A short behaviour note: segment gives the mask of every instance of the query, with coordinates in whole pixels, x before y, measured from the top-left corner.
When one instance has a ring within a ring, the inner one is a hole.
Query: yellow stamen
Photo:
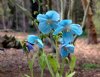
[[[47,24],[51,24],[52,22],[52,20],[48,19],[47,22]]]

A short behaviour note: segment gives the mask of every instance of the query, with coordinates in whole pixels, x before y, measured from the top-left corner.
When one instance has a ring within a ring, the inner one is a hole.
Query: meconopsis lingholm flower
[[[37,15],[37,19],[39,22],[39,26],[38,27],[40,31],[44,34],[47,34],[51,32],[51,30],[53,30],[57,28],[58,26],[58,22],[60,19],[60,15],[55,11],[51,10],[51,11],[46,12],[46,14],[41,14]]]
[[[67,57],[70,53],[74,53],[74,46],[71,44],[63,44],[61,47],[60,54],[62,58],[63,58]]]
[[[63,42],[67,44],[72,42],[74,38],[73,36],[74,34],[77,35],[81,35],[82,33],[82,27],[78,24],[72,24],[72,20],[63,20],[59,22],[58,25],[59,25],[57,29],[55,30],[53,34],[55,35],[59,33],[60,32],[64,33],[62,34],[62,38]]]
[[[37,44],[39,48],[43,48],[44,46],[41,39],[37,36],[33,35],[28,35],[27,38],[27,44],[26,45],[29,51],[33,49],[33,45],[36,44]]]

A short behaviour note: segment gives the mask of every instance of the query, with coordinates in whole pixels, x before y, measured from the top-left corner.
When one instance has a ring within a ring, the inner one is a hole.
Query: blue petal
[[[64,30],[62,37],[65,44],[68,44],[72,42],[74,38],[72,33],[70,32],[65,32]]]
[[[66,46],[69,53],[73,53],[74,51],[74,47],[75,49],[74,45],[70,44],[66,45]]]
[[[27,43],[27,47],[29,51],[33,49],[33,45],[29,43]]]
[[[51,27],[51,28],[55,30],[55,28],[56,30],[58,26],[58,22],[56,21],[55,21],[50,25]]]
[[[27,41],[32,44],[34,44],[36,40],[37,38],[38,40],[38,37],[34,35],[28,35],[27,37]]]
[[[63,44],[61,48],[61,52],[60,53],[63,58],[68,56],[69,53],[73,53],[74,51],[74,46],[71,44]]]
[[[54,32],[53,35],[55,35],[62,31],[63,31],[64,27],[63,26],[59,26]]]
[[[38,16],[37,14],[37,19],[39,22],[43,22],[47,20],[47,16],[43,14],[39,14]]]
[[[39,43],[37,43],[40,48],[43,48],[44,46],[41,40],[39,39],[37,39],[37,42]]]
[[[63,27],[69,26],[72,22],[72,20],[63,20],[59,22],[60,27],[61,26],[65,26]]]
[[[51,26],[47,24],[45,23],[47,22],[43,22],[39,23],[39,26],[38,27],[40,31],[44,34],[48,34],[51,30]]]
[[[82,33],[82,27],[78,24],[72,24],[70,25],[71,31],[72,33],[77,35],[81,35]]]
[[[64,48],[62,46],[60,53],[61,57],[64,58],[67,56],[68,56],[69,53],[68,52],[64,50]]]
[[[57,12],[52,10],[53,11],[48,11],[46,14],[46,16],[50,19],[54,21],[56,21],[60,20],[60,16]]]

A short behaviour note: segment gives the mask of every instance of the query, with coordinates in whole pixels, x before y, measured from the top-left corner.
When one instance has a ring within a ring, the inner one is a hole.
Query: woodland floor
[[[76,75],[73,77],[100,77],[100,43],[99,43],[95,45],[90,45],[92,44],[88,45],[87,43],[87,39],[85,38],[80,38],[76,41],[75,46],[76,44],[75,52],[76,58],[77,56],[76,69],[75,67]],[[23,49],[16,49],[10,48],[12,49],[5,49],[5,52],[1,51],[0,52],[0,77],[22,77],[21,75],[24,73],[28,73],[29,70],[27,66],[27,63],[25,55],[22,50]],[[21,39],[21,40],[26,38],[27,34],[25,33],[17,33],[11,32],[13,33],[9,32],[11,33],[7,32],[0,32],[0,36],[2,36],[6,34],[15,36],[19,39]],[[39,76],[40,70],[40,68],[37,68],[37,65],[34,65],[34,67],[35,77],[41,77]],[[49,72],[45,70],[45,72],[44,77],[50,77],[49,74]],[[17,68],[20,66],[20,69]],[[100,40],[100,38],[97,39]]]

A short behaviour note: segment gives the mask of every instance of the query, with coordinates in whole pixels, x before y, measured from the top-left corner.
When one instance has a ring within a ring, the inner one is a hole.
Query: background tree
[[[11,29],[19,31],[23,31],[24,32],[29,31],[29,29],[35,29],[35,27],[36,25],[34,21],[37,15],[37,14],[41,12],[41,13],[45,12],[50,9],[58,11],[60,13],[61,13],[61,9],[63,12],[63,16],[64,15],[62,18],[64,19],[69,18],[71,19],[76,23],[82,24],[81,23],[83,19],[84,11],[86,8],[86,7],[88,0],[36,0],[33,3],[33,0],[0,0],[0,7],[1,5],[0,9],[1,9],[0,11],[1,15],[0,20],[1,24],[0,22],[0,28],[7,29]],[[85,26],[88,32],[87,31],[88,35],[88,41],[89,39],[88,43],[97,43],[97,37],[95,27],[93,20],[93,16],[95,12],[94,8],[95,4],[95,2],[93,2],[97,0],[94,0],[90,0],[90,5],[89,10],[92,10],[90,11],[92,12],[89,11],[87,17],[86,22],[87,20],[86,26]],[[61,1],[63,2],[63,8],[62,10],[61,8],[60,5],[61,7]],[[32,25],[32,20],[30,19],[34,18],[33,23]],[[14,3],[9,3],[9,1],[11,1]],[[23,11],[21,10],[22,8],[23,10]],[[34,24],[35,26],[33,26],[33,25]],[[100,1],[98,0],[96,1]],[[27,11],[28,9],[28,13]],[[34,17],[31,17],[32,16]]]
[[[92,4],[90,4],[91,6],[89,7],[86,21],[86,27],[88,31],[88,43],[91,44],[96,44],[97,42],[97,35],[95,27],[93,20],[93,13],[92,6],[91,8]],[[87,5],[89,2],[92,3],[94,1],[92,0],[80,0],[82,1],[83,9],[85,10]]]

